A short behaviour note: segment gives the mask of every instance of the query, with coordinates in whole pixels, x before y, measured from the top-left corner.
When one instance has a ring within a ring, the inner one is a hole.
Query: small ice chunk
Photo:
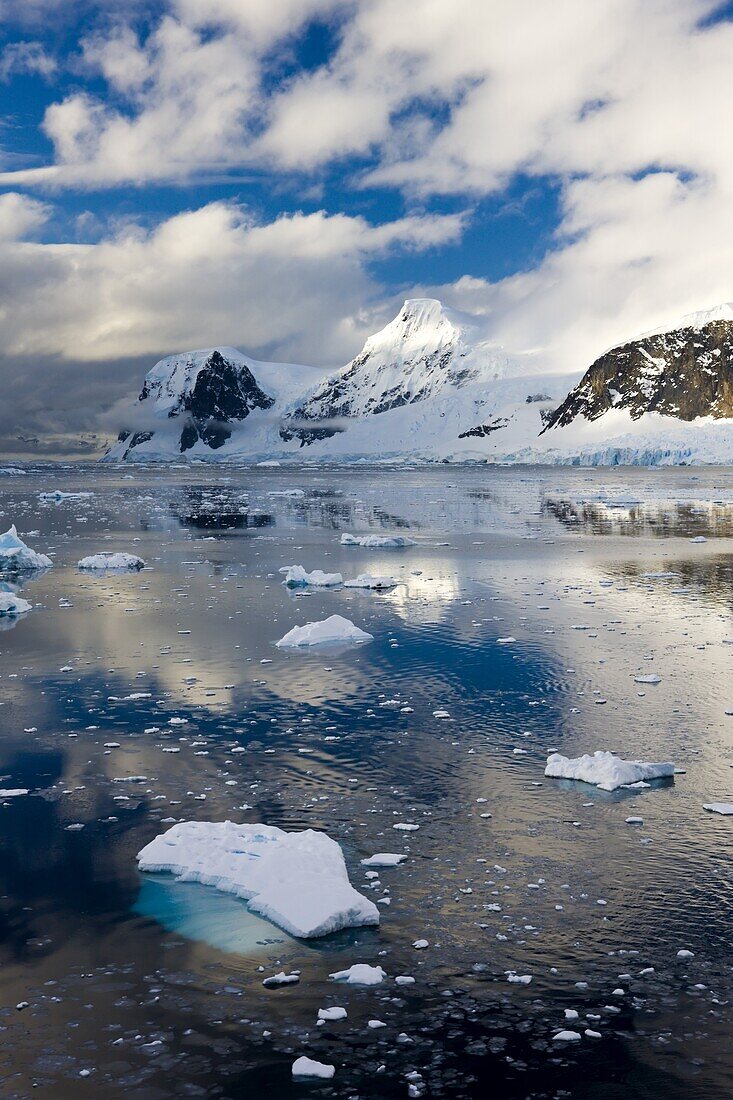
[[[707,811],[727,816],[729,815],[733,815],[733,803],[715,802],[714,803],[704,804],[703,808]]]
[[[650,674],[646,675],[634,676],[634,682],[640,684],[645,684],[649,685],[658,684],[661,682],[661,677],[655,674]]]
[[[674,762],[663,762],[655,763],[624,760],[612,752],[596,751],[593,755],[588,754],[572,759],[555,752],[548,757],[545,773],[548,777],[576,780],[597,786],[600,790],[611,791],[641,781],[673,776],[675,771]]]
[[[579,1032],[570,1030],[562,1030],[553,1035],[553,1042],[573,1042],[582,1040]]]
[[[322,1063],[304,1056],[300,1056],[292,1065],[292,1077],[304,1079],[311,1078],[330,1079],[334,1077],[335,1073],[335,1068],[333,1065]]]
[[[345,582],[344,587],[382,590],[394,587],[399,583],[395,579],[389,576],[374,575],[369,573],[360,574],[355,578]]]
[[[299,983],[300,979],[299,973],[288,973],[282,971],[264,979],[262,983],[265,987],[270,988]]]
[[[323,1008],[318,1008],[318,1020],[329,1022],[339,1021],[347,1018],[347,1011],[344,1007],[336,1006]]]
[[[123,552],[102,552],[82,558],[78,563],[78,569],[85,571],[138,571],[143,569],[145,565],[144,560],[138,556]]]
[[[374,855],[360,861],[362,866],[369,867],[389,868],[397,866],[408,858],[406,854],[390,853],[377,853]]]
[[[347,969],[332,973],[328,976],[333,980],[352,985],[370,986],[380,984],[387,976],[381,965],[373,966],[358,962]]]
[[[343,642],[362,643],[372,641],[374,636],[356,627],[353,622],[338,614],[333,614],[323,621],[310,622],[302,626],[297,626],[292,629],[275,644],[280,648],[291,648]]]
[[[282,568],[278,571],[285,574],[284,582],[287,587],[334,587],[342,584],[343,578],[341,573],[326,573],[319,569],[307,572],[303,566],[294,565]]]

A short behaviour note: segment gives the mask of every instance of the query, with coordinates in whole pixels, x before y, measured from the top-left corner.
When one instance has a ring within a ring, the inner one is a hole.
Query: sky
[[[481,317],[490,336],[543,371],[578,373],[610,346],[697,310],[733,299],[733,130],[728,119],[733,88],[733,4],[706,0],[232,0],[0,0],[0,453],[83,453],[79,442],[114,432],[114,408],[138,392],[144,372],[165,353],[219,344],[237,346],[255,358],[338,367],[357,353],[366,337],[393,317],[405,297],[431,296]]]

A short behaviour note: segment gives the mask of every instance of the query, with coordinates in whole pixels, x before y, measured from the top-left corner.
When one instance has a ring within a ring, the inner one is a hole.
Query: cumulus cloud
[[[55,150],[51,164],[0,175],[6,186],[97,188],[128,182],[186,181],[225,171],[255,168],[279,179],[292,173],[304,189],[337,163],[347,187],[392,189],[426,206],[456,194],[465,205],[503,190],[519,175],[552,180],[560,195],[560,223],[547,255],[533,267],[494,284],[468,274],[447,286],[435,286],[428,269],[412,293],[424,288],[490,319],[494,334],[513,350],[533,350],[539,368],[578,370],[610,344],[694,309],[733,298],[733,134],[722,113],[729,94],[733,23],[711,18],[721,6],[714,0],[349,0],[162,0],[143,34],[122,5],[109,0],[110,18],[86,34],[78,88],[48,107],[42,125]],[[134,226],[107,235],[95,246],[37,244],[28,239],[45,210],[16,195],[0,212],[0,235],[6,234],[0,282],[9,304],[2,319],[4,345],[15,355],[52,355],[82,361],[226,341],[260,354],[322,363],[345,361],[377,318],[381,321],[394,301],[368,274],[368,260],[393,248],[425,250],[458,239],[471,217],[410,216],[376,225],[342,214],[296,215],[257,225],[229,203],[213,203],[145,231]],[[329,25],[332,35],[328,58],[313,69],[298,68],[295,44],[313,19]],[[41,303],[31,303],[16,287],[36,287]],[[41,11],[43,0],[31,1],[25,11]]]

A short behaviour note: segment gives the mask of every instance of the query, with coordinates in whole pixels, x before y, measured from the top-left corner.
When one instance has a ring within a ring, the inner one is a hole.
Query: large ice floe
[[[8,531],[0,535],[0,573],[9,574],[15,574],[46,569],[51,567],[53,563],[48,556],[33,550],[18,536],[15,525],[11,525]]]
[[[378,535],[363,535],[359,536],[348,533],[342,533],[340,541],[341,545],[348,546],[357,546],[369,549],[381,549],[400,548],[415,545],[415,540],[403,535],[384,536]]]
[[[141,557],[125,552],[101,552],[82,558],[78,563],[78,569],[85,571],[138,571],[144,568],[146,562]]]
[[[555,752],[548,757],[545,773],[548,777],[561,778],[581,781],[595,786],[602,790],[609,791],[646,781],[673,776],[675,772],[675,764],[671,762],[649,762],[624,760],[612,752],[599,750],[592,754],[587,754],[577,758],[569,758]]]
[[[12,591],[4,590],[0,590],[0,617],[14,617],[22,615],[28,612],[32,609],[31,603],[27,601]]]
[[[341,573],[327,573],[319,569],[307,572],[303,566],[295,565],[280,568],[279,572],[285,575],[284,580],[285,585],[289,587],[334,587],[342,584],[343,578]]]
[[[198,882],[245,899],[250,910],[264,917],[294,936],[308,938],[326,935],[347,928],[379,924],[379,912],[375,904],[351,887],[340,845],[324,833],[311,830],[288,833],[278,828],[261,824],[238,824],[226,822],[180,822],[158,836],[140,851],[137,858],[140,870],[154,872],[169,871],[185,882]]]
[[[294,627],[275,644],[280,648],[290,648],[330,644],[342,642],[355,643],[361,643],[373,640],[373,636],[357,627],[353,622],[338,614],[334,614],[324,620]]]

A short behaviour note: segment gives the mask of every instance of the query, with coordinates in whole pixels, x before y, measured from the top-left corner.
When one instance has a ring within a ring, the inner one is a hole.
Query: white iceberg
[[[37,552],[28,547],[18,535],[15,525],[11,525],[8,531],[0,535],[0,573],[13,574],[28,572],[50,568],[53,563],[48,556]]]
[[[308,572],[300,564],[281,568],[279,572],[285,574],[284,582],[287,587],[334,587],[342,584],[343,578],[341,573],[326,573],[319,569]]]
[[[379,912],[375,904],[360,894],[351,886],[340,845],[323,833],[312,830],[288,833],[278,828],[259,824],[238,824],[226,822],[180,822],[158,836],[138,853],[138,864],[141,871],[170,871],[184,882],[198,882],[245,899],[250,909],[297,937],[308,938],[325,935],[346,928],[379,924]]]
[[[139,571],[145,567],[145,561],[138,556],[123,552],[102,552],[85,557],[78,562],[78,569],[85,571]]]
[[[322,621],[308,623],[303,626],[297,626],[293,628],[275,644],[280,648],[287,648],[346,642],[362,643],[373,640],[373,636],[357,627],[354,623],[342,616],[335,614]]]
[[[377,549],[400,548],[415,545],[415,540],[406,536],[396,535],[392,536],[368,535],[358,536],[343,532],[340,539],[341,545],[350,546],[358,546],[369,549]]]
[[[292,1065],[292,1078],[308,1079],[312,1078],[321,1079],[330,1079],[334,1077],[335,1073],[335,1068],[333,1065],[322,1063],[304,1056],[300,1056]]]
[[[24,599],[12,592],[0,590],[0,616],[15,617],[27,613],[32,609],[32,605]]]
[[[355,578],[345,582],[345,587],[353,588],[374,589],[376,590],[394,588],[398,583],[394,578],[387,576],[382,576],[365,573],[359,575]]]
[[[657,762],[627,761],[609,751],[596,751],[593,755],[588,754],[572,759],[555,752],[548,757],[545,774],[549,777],[577,780],[597,786],[600,790],[611,791],[643,781],[673,776],[675,771],[675,764],[671,762]]]

